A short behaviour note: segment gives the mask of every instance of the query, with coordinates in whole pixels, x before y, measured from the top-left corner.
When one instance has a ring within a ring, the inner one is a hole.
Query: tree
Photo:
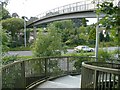
[[[103,42],[104,40],[104,36],[102,32],[100,32],[99,37],[100,42]]]
[[[1,20],[6,19],[11,17],[9,11],[7,10],[0,4],[0,7],[2,7],[2,10],[0,10],[0,16],[2,16]]]
[[[20,29],[24,28],[23,27],[23,23],[24,24],[22,19],[18,18],[9,18],[7,19],[2,21],[3,30],[4,29],[6,29],[9,34],[10,32],[10,34],[12,37],[12,42],[14,42],[18,41],[18,38],[20,34]]]
[[[114,37],[118,36],[117,37],[117,42],[119,47],[120,45],[120,6],[116,6],[113,5],[113,2],[107,2],[107,1],[103,3],[98,5],[100,7],[97,11],[99,14],[101,12],[105,14],[105,17],[101,19],[99,23],[100,23],[105,27],[106,27],[107,30],[115,30],[116,35]],[[118,5],[120,4],[120,0],[118,3]],[[118,52],[119,54],[119,49]]]
[[[74,23],[74,27],[80,28],[78,27],[82,26],[86,27],[87,26],[87,22],[86,18],[74,18],[70,20],[74,21],[72,22]]]
[[[38,37],[37,36],[36,40],[33,45],[33,52],[34,56],[38,57],[49,56],[53,56],[60,55],[60,54],[62,47],[61,37],[60,33],[57,32],[55,27],[54,24],[50,23],[52,24],[49,24],[48,28],[47,26],[48,32],[47,33],[39,32]]]
[[[99,9],[97,11],[99,14],[100,12],[105,14],[105,17],[100,20],[100,22],[105,28],[106,26],[106,29],[114,28],[118,27],[119,24],[120,26],[120,19],[119,14],[120,8],[117,7],[119,6],[115,6],[114,7],[113,2],[106,2],[108,1],[105,2],[101,4],[99,4]]]
[[[8,46],[10,38],[8,34],[7,34],[5,30],[3,31],[1,28],[0,33],[1,33],[0,36],[1,34],[0,38],[3,38],[1,39],[0,39],[1,41],[0,42],[2,42],[2,55],[5,55],[3,54],[9,50],[9,47]]]
[[[117,33],[118,31],[118,36],[119,36],[120,36],[120,26],[119,28],[120,24],[120,15],[119,17],[120,13],[119,15],[120,9],[120,7],[116,6],[113,5],[113,2],[105,2],[99,5],[100,9],[99,8],[98,12],[101,12],[105,14],[105,17],[100,20],[100,22],[105,28],[106,26],[106,29],[112,30],[112,29],[116,30]],[[119,37],[117,38],[120,38],[120,37]]]
[[[90,29],[89,35],[89,39],[92,40],[96,40],[96,36],[95,38],[96,34],[95,25],[93,25],[95,24],[91,25],[89,29]]]

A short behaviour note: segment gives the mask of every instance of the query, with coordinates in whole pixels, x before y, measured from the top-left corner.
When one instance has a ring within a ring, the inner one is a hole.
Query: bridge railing
[[[45,12],[40,14],[35,17],[39,18],[33,21],[28,21],[27,24],[28,25],[32,23],[33,22],[37,21],[38,19],[42,19],[57,15],[69,13],[78,12],[89,10],[95,10],[96,7],[97,9],[96,4],[97,6],[96,2],[94,5],[91,1],[80,1],[82,2],[78,2],[63,6],[59,7],[56,8]]]
[[[31,59],[23,61],[15,62],[11,64],[5,65],[7,66],[2,67],[2,88],[5,89],[10,89],[8,88],[15,89],[21,89],[30,88],[30,87],[38,82],[41,82],[49,79],[54,78],[65,75],[72,74],[80,74],[81,70],[81,62],[84,61],[94,61],[95,59],[96,58],[80,57],[71,57],[65,56],[67,57],[51,57],[39,58]]]
[[[78,2],[71,4],[56,8],[48,11],[40,14],[36,16],[38,17],[37,18],[41,19],[56,15],[68,13],[76,12],[80,11],[93,10],[96,8],[96,5],[91,2],[85,1],[81,1],[83,2]]]
[[[82,78],[81,83],[82,81],[81,86],[82,89],[87,88],[92,88],[92,89],[94,88],[96,90],[105,90],[107,89],[112,90],[116,90],[114,89],[119,90],[120,88],[120,63],[118,64],[113,63],[97,62],[85,62],[87,63],[83,63],[82,66],[82,76],[81,80]]]
[[[84,1],[78,2],[70,4],[64,6],[58,7],[54,9],[47,11],[36,16],[37,20],[36,18],[33,22],[33,20],[28,21],[27,24],[28,25],[29,25],[39,20],[40,20],[50,17],[64,14],[76,12],[79,12],[92,10],[96,10],[97,6],[98,3],[96,2],[92,2],[95,0],[88,0],[90,1],[86,0]],[[113,1],[114,5],[117,5],[118,1],[116,0]],[[101,3],[107,0],[99,0],[99,3]]]

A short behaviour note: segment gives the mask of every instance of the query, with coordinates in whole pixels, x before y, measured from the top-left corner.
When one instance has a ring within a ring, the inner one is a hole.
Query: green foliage
[[[7,19],[2,21],[3,30],[4,29],[8,30],[8,32],[10,32],[13,37],[16,33],[21,32],[19,31],[22,27],[23,29],[23,20],[19,18],[9,18]]]
[[[101,42],[99,43],[99,47],[109,47],[113,46],[116,47],[116,42],[115,44],[112,40],[111,42]]]
[[[2,42],[2,54],[5,55],[3,54],[9,50],[9,47],[7,46],[9,43],[10,38],[9,40],[10,37],[9,36],[5,31],[5,29],[3,32],[2,28],[0,31],[1,35],[0,33],[1,37],[0,35],[1,40],[0,38],[1,41],[0,42]]]
[[[74,66],[76,69],[76,70],[80,72],[81,71],[82,63],[82,62],[87,61],[91,61],[92,59],[88,56],[93,56],[95,54],[92,52],[87,53],[82,52],[78,53],[73,53],[68,55],[67,53],[67,56],[81,56],[78,58],[73,59],[75,60]],[[85,57],[86,57],[86,58],[85,59]],[[89,57],[89,58],[88,59],[88,57]],[[94,59],[93,58],[93,60],[94,60]]]
[[[98,7],[97,13],[104,13],[105,15],[105,17],[101,19],[99,23],[103,26],[107,28],[105,29],[110,31],[111,29],[111,38],[112,42],[114,42],[116,46],[117,43],[119,47],[120,45],[120,15],[119,17],[120,13],[120,7],[113,5],[113,2],[110,2],[113,0],[107,1],[107,0],[103,3],[98,5],[99,9]]]
[[[0,11],[0,16],[2,16],[1,20],[2,19],[3,20],[11,17],[9,11],[8,13],[8,9],[7,11],[3,6],[5,5],[2,6],[0,3],[0,9],[3,9],[1,10]]]
[[[114,57],[114,56],[113,52],[107,51],[108,50],[99,49],[98,56],[98,60],[102,62],[105,62],[109,60]],[[102,58],[102,59],[101,60],[101,58]]]
[[[106,2],[108,1],[105,2],[101,4],[99,4],[99,13],[104,13],[105,15],[105,17],[100,20],[100,23],[105,27],[107,28],[105,29],[109,29],[114,27],[114,28],[118,27],[119,24],[120,26],[120,19],[119,14],[120,8],[119,10],[118,6],[113,6],[113,2]]]
[[[7,19],[2,21],[3,30],[4,29],[6,29],[9,34],[10,34],[12,38],[11,39],[11,46],[15,47],[16,45],[17,47],[18,43],[20,43],[24,42],[19,40],[19,36],[22,34],[20,34],[21,30],[20,32],[21,28],[23,28],[23,20],[19,18],[9,18]]]
[[[78,29],[81,25],[82,26],[86,27],[87,26],[87,22],[86,18],[75,18],[70,20],[74,21],[73,22],[75,29],[77,27]]]
[[[34,56],[38,57],[45,56],[53,56],[60,55],[60,54],[62,47],[61,39],[61,35],[58,33],[57,32],[55,27],[54,24],[50,24],[48,27],[48,32],[46,33],[39,32],[38,36],[36,40],[33,45],[33,52]]]
[[[75,51],[75,53],[63,54],[63,56],[79,56],[83,57],[86,56],[84,57],[89,56],[94,56],[94,52],[82,52],[76,53]]]
[[[82,44],[86,44],[86,43],[88,39],[88,35],[87,35],[89,31],[90,30],[86,28],[88,27],[84,27],[83,22],[82,24],[81,22],[85,21],[84,22],[85,24],[86,19],[82,18],[84,19],[76,19],[68,20],[53,22],[53,23],[57,31],[57,32],[61,33],[62,42],[67,45],[70,46],[78,45]],[[79,27],[78,23],[80,23],[81,23],[81,27]],[[80,21],[80,22],[76,22],[79,21]],[[85,37],[82,37],[83,36]]]
[[[2,64],[5,65],[13,62],[17,60],[18,58],[18,56],[17,55],[14,55],[10,56],[6,56],[2,58]]]
[[[32,56],[18,56],[18,60],[25,60],[32,59],[34,57]]]
[[[26,46],[21,46],[19,47],[9,48],[9,51],[27,51],[31,50],[30,46],[24,47]]]
[[[96,32],[95,25],[94,24],[89,27],[90,30],[89,35],[89,39],[92,40],[96,40]]]

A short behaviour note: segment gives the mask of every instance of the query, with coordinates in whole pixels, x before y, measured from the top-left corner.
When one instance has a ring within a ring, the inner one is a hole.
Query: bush
[[[13,55],[11,56],[7,56],[3,57],[2,62],[3,65],[5,65],[13,62],[17,60],[18,58],[18,56],[17,55]]]
[[[110,52],[107,51],[107,50],[100,49],[98,53],[98,60],[102,62],[105,62],[109,60],[114,57],[114,56],[113,52],[108,51]],[[102,58],[102,59],[101,60],[101,58]]]
[[[63,49],[61,40],[61,36],[56,30],[54,25],[53,24],[49,24],[51,25],[47,28],[49,29],[47,33],[48,34],[45,34],[41,32],[38,33],[38,37],[37,37],[35,42],[34,42],[32,50],[34,55],[34,56],[38,57],[49,56],[60,56],[61,54],[61,50]]]

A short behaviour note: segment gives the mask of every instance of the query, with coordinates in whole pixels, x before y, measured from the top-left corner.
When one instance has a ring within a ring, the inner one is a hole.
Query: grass
[[[79,53],[73,52],[75,53],[64,54],[61,56],[94,56],[95,54],[95,52],[83,52]]]
[[[33,58],[33,56],[18,56],[17,58],[20,60],[25,60]]]
[[[32,49],[28,46],[26,47],[22,46],[20,47],[10,48],[9,51],[30,51]]]

